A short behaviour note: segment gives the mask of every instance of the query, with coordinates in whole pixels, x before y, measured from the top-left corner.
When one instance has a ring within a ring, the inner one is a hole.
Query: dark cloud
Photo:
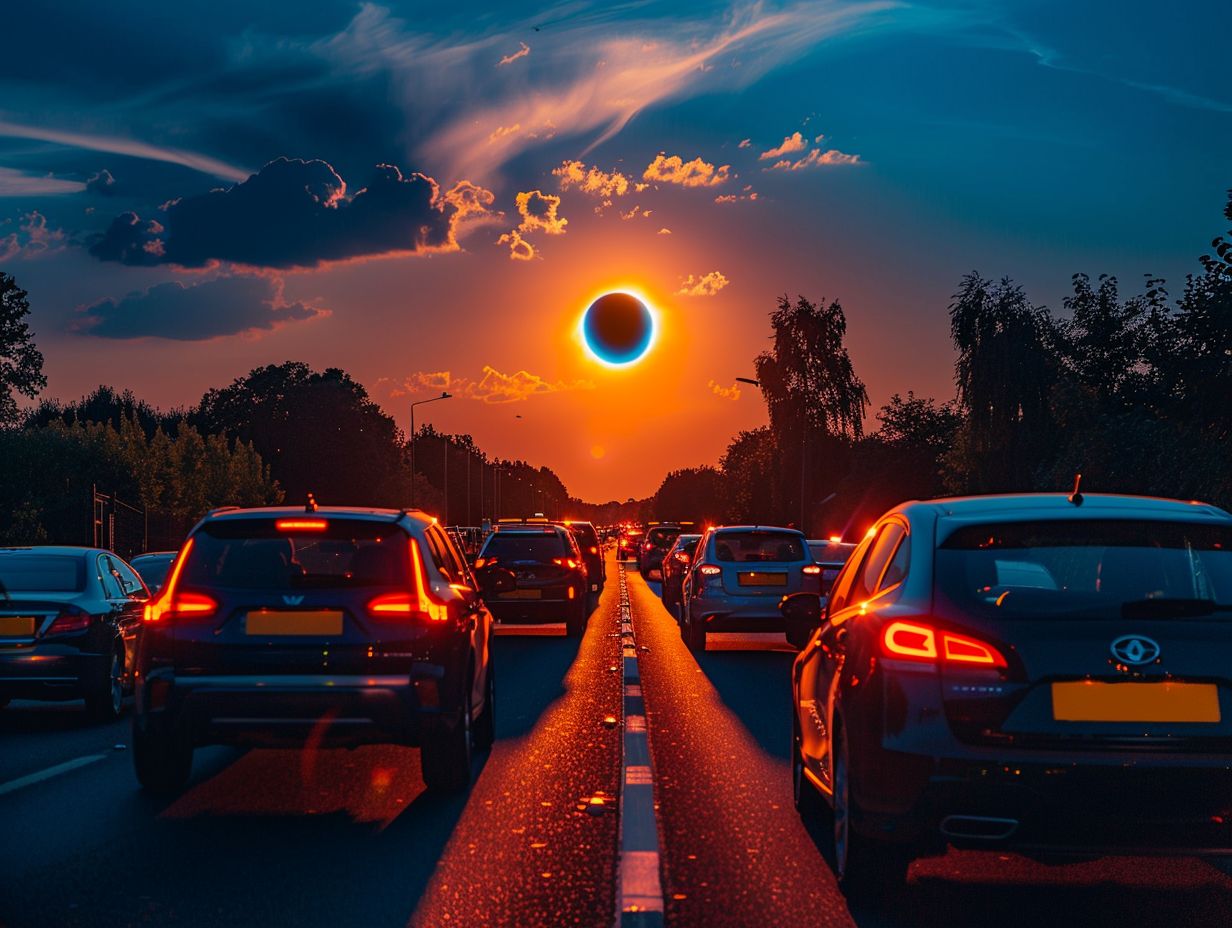
[[[464,181],[443,194],[432,178],[416,173],[404,176],[396,166],[378,164],[366,187],[349,196],[346,183],[326,161],[279,158],[237,185],[166,203],[160,220],[146,220],[133,213],[121,214],[92,245],[89,251],[99,259],[137,265],[170,264],[197,268],[217,261],[271,268],[312,267],[328,262],[393,254],[456,250],[455,227],[462,218],[476,218],[476,190],[487,206],[492,195]]]
[[[85,183],[85,192],[107,196],[115,194],[115,180],[110,171],[105,168],[90,176]]]
[[[279,278],[260,275],[233,275],[188,285],[175,281],[159,284],[145,291],[134,292],[118,300],[105,300],[83,310],[83,316],[74,329],[94,336],[116,339],[155,337],[184,341],[194,341],[249,332],[270,330],[280,325],[327,315],[327,310],[300,302],[286,302],[283,297],[283,283]]]

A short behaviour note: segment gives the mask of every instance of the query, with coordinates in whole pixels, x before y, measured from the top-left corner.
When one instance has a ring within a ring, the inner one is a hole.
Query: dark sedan
[[[160,589],[178,553],[177,551],[160,551],[145,553],[134,557],[130,563],[152,593]]]
[[[666,608],[679,623],[681,619],[683,581],[700,540],[701,534],[680,534],[662,561],[661,572],[661,598]]]
[[[905,503],[883,517],[840,572],[823,615],[816,594],[791,596],[782,608],[822,623],[793,668],[794,783],[797,806],[827,836],[825,850],[846,893],[878,895],[903,879],[911,858],[944,852],[946,845],[1016,851],[1042,858],[1138,853],[1232,857],[1232,515],[1209,505],[1136,497],[1027,495]]]
[[[133,569],[113,552],[92,548],[50,546],[0,549],[0,707],[13,699],[64,700],[84,698],[88,712],[100,719],[114,718],[121,712],[124,693],[130,687],[135,643],[148,590]]]

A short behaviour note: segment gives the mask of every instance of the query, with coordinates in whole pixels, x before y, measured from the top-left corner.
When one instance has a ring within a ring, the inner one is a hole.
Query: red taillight
[[[218,603],[211,597],[204,594],[188,592],[183,592],[175,595],[172,599],[169,614],[176,617],[201,618],[213,615],[217,611]]]
[[[185,543],[178,555],[158,596],[148,601],[145,605],[143,611],[143,620],[148,623],[157,623],[172,614],[172,604],[180,576],[194,545],[194,540],[190,537]]]
[[[649,551],[653,549],[653,545],[650,541],[646,541],[643,546],[644,550]]]
[[[722,568],[716,565],[702,564],[697,569],[699,573],[705,576],[716,576],[722,573]]]
[[[553,563],[560,566],[566,566],[570,569],[577,569],[578,565],[576,561],[570,558],[566,559],[562,558],[554,558]]]
[[[53,635],[64,634],[82,631],[89,628],[92,618],[90,614],[74,607],[65,607],[53,621],[51,625],[44,634],[44,637]]]
[[[403,616],[407,617],[420,612],[418,597],[412,594],[399,592],[383,594],[376,597],[368,603],[368,611],[375,616]]]
[[[805,565],[802,569],[802,574],[813,576],[820,575],[822,571],[822,566],[815,564],[811,564],[809,565]]]
[[[276,529],[279,531],[291,532],[298,531],[322,531],[326,530],[328,526],[328,522],[323,519],[280,519],[275,522]]]
[[[674,556],[680,563],[684,564],[688,564],[690,560],[689,554],[685,552],[677,552]]]
[[[1007,663],[1003,655],[993,646],[973,638],[946,631],[940,631],[922,623],[895,621],[886,626],[882,634],[882,650],[885,655],[892,658],[933,662],[937,662],[939,657],[945,662],[993,668],[1007,668]]]
[[[590,546],[589,550],[591,554],[598,554],[599,550],[597,546]]]

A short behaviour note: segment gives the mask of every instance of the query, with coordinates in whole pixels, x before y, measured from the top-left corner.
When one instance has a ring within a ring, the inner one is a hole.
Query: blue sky
[[[945,306],[963,272],[1014,276],[1036,301],[1058,308],[1072,272],[1115,273],[1131,293],[1145,272],[1166,276],[1175,292],[1215,233],[1232,175],[1232,100],[1225,81],[1229,4],[1073,3],[569,3],[554,7],[483,3],[216,3],[57,3],[55,14],[27,5],[6,12],[6,54],[0,62],[0,266],[29,290],[53,396],[73,398],[106,381],[164,406],[185,404],[256,365],[293,358],[350,369],[400,421],[406,396],[445,381],[474,402],[440,405],[440,427],[473,433],[483,446],[553,465],[574,491],[591,498],[651,493],[666,468],[713,462],[734,430],[765,421],[760,402],[728,391],[764,343],[765,317],[781,292],[840,299],[848,311],[852,358],[878,406],[894,392],[953,395]],[[591,369],[570,339],[571,321],[592,290],[620,283],[642,288],[668,320],[660,358],[619,375]],[[637,395],[637,422],[615,422],[611,402]]]

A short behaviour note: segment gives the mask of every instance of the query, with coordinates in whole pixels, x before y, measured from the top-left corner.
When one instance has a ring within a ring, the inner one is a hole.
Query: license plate
[[[1152,683],[1107,683],[1081,681],[1052,684],[1053,714],[1056,721],[1116,722],[1218,723],[1221,719],[1217,685],[1211,684],[1166,682]]]
[[[248,635],[275,636],[305,636],[338,635],[342,633],[343,613],[337,610],[295,611],[257,610],[246,613],[246,631]]]
[[[37,617],[27,616],[2,616],[0,620],[0,637],[33,637],[37,623]]]
[[[542,599],[542,592],[540,589],[517,589],[500,594],[501,598],[508,599]]]
[[[662,579],[662,574],[661,569],[656,568],[652,568],[648,570],[647,579]]]
[[[787,575],[783,573],[753,572],[738,573],[738,583],[742,586],[785,586],[787,582]]]

